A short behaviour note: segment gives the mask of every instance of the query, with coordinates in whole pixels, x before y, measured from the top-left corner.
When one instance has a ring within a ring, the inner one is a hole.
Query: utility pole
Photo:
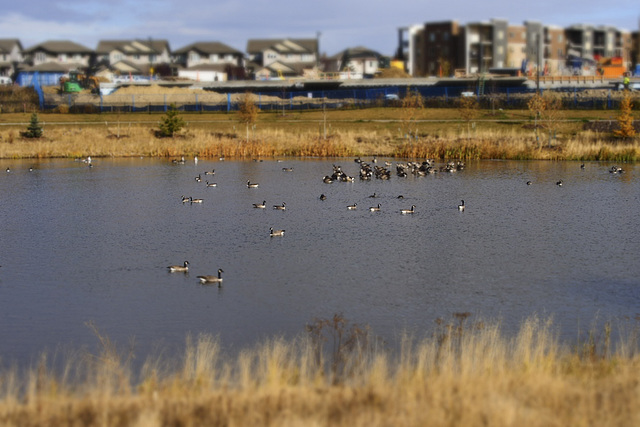
[[[540,95],[540,73],[541,61],[540,36],[540,32],[536,33],[536,44],[537,56],[536,77],[536,91],[537,95]]]

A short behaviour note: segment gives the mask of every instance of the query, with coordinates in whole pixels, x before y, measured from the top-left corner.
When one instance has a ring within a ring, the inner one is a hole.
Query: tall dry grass
[[[362,328],[355,331],[347,324],[328,320],[323,331],[327,340],[274,338],[233,355],[225,354],[218,340],[207,335],[187,338],[183,356],[175,360],[149,359],[137,375],[131,372],[129,351],[119,352],[108,339],[100,337],[104,348],[100,354],[74,354],[61,372],[54,372],[44,355],[40,364],[24,372],[13,369],[0,373],[0,424],[7,426],[42,425],[67,426],[101,425],[118,426],[203,425],[220,426],[245,425],[286,426],[308,425],[389,426],[466,426],[487,425],[498,426],[637,425],[640,418],[640,362],[637,324],[632,329],[615,331],[608,325],[571,347],[559,343],[551,321],[534,318],[524,321],[517,335],[504,334],[499,322],[472,322],[464,312],[455,319],[439,325],[427,338],[415,339],[404,335],[400,349],[392,352],[368,339]],[[344,369],[331,369],[337,357]],[[319,342],[326,347],[318,352]]]
[[[608,135],[586,132],[556,140],[546,135],[518,129],[477,129],[469,134],[454,124],[411,139],[404,138],[395,130],[356,128],[333,130],[325,138],[323,133],[293,124],[274,127],[265,126],[252,130],[248,143],[243,132],[237,132],[233,123],[224,123],[222,128],[211,130],[204,126],[195,126],[174,138],[157,138],[154,126],[136,125],[119,128],[112,124],[108,126],[45,126],[45,137],[38,139],[23,139],[17,129],[0,129],[0,158],[73,158],[89,156],[102,157],[150,156],[155,157],[198,156],[202,158],[247,158],[284,156],[317,157],[381,156],[411,158],[461,159],[515,159],[637,161],[640,157],[639,140],[620,142],[612,141]]]

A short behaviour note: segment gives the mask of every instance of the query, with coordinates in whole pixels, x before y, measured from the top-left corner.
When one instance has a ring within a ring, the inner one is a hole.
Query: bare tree
[[[254,125],[257,120],[259,109],[255,103],[253,95],[249,92],[246,92],[239,102],[238,107],[238,114],[240,122],[246,124],[246,140],[249,141],[249,128]]]
[[[477,117],[478,111],[478,102],[476,96],[461,96],[458,100],[458,111],[461,117],[467,124],[468,138],[470,138],[470,123]]]

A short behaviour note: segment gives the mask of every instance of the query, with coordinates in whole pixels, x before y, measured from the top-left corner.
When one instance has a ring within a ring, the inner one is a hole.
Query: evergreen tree
[[[42,127],[39,122],[37,113],[33,113],[31,117],[29,126],[27,127],[27,131],[22,134],[28,138],[38,138],[42,137],[43,131]]]
[[[159,126],[159,132],[160,136],[165,137],[174,137],[176,133],[180,131],[186,124],[182,118],[180,117],[179,113],[174,104],[172,104],[169,108],[166,114],[163,118]]]

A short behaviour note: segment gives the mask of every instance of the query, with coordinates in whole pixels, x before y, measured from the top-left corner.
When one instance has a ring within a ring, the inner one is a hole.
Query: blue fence
[[[376,106],[399,106],[409,90],[423,96],[425,107],[436,108],[455,107],[463,92],[472,92],[483,108],[527,109],[527,102],[536,91],[525,87],[495,87],[481,95],[477,93],[477,88],[428,86],[416,87],[389,86],[378,88],[307,91],[267,92],[253,93],[256,104],[262,111],[303,110],[360,108],[368,108]],[[179,110],[187,112],[229,112],[238,110],[237,94],[223,94],[205,91],[197,94],[131,94],[121,95],[116,91],[109,95],[87,94],[65,94],[61,95],[45,94],[41,100],[41,110],[52,110],[63,104],[72,112],[165,112],[172,104]],[[619,101],[609,90],[606,96],[594,97],[587,96],[586,89],[575,88],[563,91],[562,101],[565,108],[586,109],[618,109]]]

